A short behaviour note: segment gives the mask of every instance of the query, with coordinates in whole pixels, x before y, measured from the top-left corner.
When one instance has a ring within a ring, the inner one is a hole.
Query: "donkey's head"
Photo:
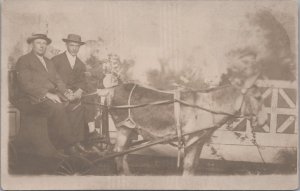
[[[239,49],[231,51],[228,56],[230,63],[230,67],[228,70],[230,76],[229,80],[233,86],[234,86],[241,92],[241,96],[238,97],[236,104],[235,109],[241,112],[241,115],[249,116],[251,120],[253,126],[260,125],[264,125],[267,120],[267,114],[264,108],[264,101],[258,87],[255,85],[257,80],[261,74],[261,67],[260,63],[257,58],[257,55],[255,51],[249,48],[245,48],[243,49]]]
[[[263,126],[266,122],[268,118],[264,105],[264,100],[262,96],[262,94],[259,89],[256,85],[256,82],[259,76],[259,74],[258,74],[251,77],[243,79],[244,80],[238,79],[240,80],[231,80],[231,84],[237,88],[241,93],[239,97],[237,99],[235,105],[235,110],[240,112],[241,115],[249,117],[251,121],[252,126]]]

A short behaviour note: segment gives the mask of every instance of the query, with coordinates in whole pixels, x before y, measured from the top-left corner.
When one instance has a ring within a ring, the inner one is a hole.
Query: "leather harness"
[[[174,103],[174,111],[175,123],[177,135],[177,143],[178,141],[177,148],[178,148],[177,155],[177,166],[179,169],[181,162],[181,150],[184,156],[185,153],[185,143],[184,138],[182,135],[182,127],[180,122],[180,118],[181,104],[182,104],[186,103],[181,101],[180,100],[180,94],[181,92],[179,88],[173,91],[173,95],[174,99],[172,103]],[[117,127],[124,126],[133,129],[137,127],[137,125],[133,119],[132,118],[131,111],[132,107],[128,107],[128,115],[126,119],[121,122],[117,124]],[[244,99],[246,92],[247,94],[247,89],[246,91],[241,91],[242,95],[242,100],[238,110],[237,111],[238,114],[241,114],[241,111],[244,104]],[[132,88],[129,95],[128,100],[128,106],[131,106],[131,102],[132,96],[134,91],[137,86],[137,84],[135,84]],[[186,105],[188,105],[189,104],[184,104]]]

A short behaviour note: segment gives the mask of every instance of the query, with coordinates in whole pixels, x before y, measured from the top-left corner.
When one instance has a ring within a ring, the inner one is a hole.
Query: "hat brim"
[[[27,43],[29,44],[33,42],[33,41],[37,39],[41,39],[46,40],[46,41],[48,45],[51,44],[52,40],[46,37],[30,37],[27,39]]]
[[[86,42],[77,41],[66,39],[62,39],[62,41],[67,42],[73,42],[77,43],[81,45],[84,45],[85,43]]]

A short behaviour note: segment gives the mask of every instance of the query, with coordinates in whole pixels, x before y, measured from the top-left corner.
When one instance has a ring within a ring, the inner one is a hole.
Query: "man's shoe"
[[[75,146],[78,151],[83,154],[89,154],[89,152],[84,146],[79,143],[78,142]]]
[[[97,154],[99,156],[104,156],[104,154],[103,150],[99,149],[99,147],[98,147],[94,145],[94,146],[91,147],[92,152]]]
[[[78,150],[75,144],[74,146],[72,146],[65,150],[65,152],[67,155],[74,156],[82,156],[82,153],[79,151]]]

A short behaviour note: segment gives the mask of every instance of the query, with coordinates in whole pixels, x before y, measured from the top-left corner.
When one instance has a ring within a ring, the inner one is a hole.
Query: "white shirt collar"
[[[37,54],[35,54],[37,58],[38,56],[38,59],[42,61],[43,63],[45,61],[43,56],[41,56]]]
[[[44,60],[43,58],[44,57],[37,54],[35,54],[41,61],[41,59]]]
[[[40,61],[43,65],[47,71],[48,71],[46,63],[43,56],[42,56],[35,54]]]
[[[72,69],[73,69],[75,64],[76,58],[76,56],[72,56],[67,50],[66,53],[67,57]]]

